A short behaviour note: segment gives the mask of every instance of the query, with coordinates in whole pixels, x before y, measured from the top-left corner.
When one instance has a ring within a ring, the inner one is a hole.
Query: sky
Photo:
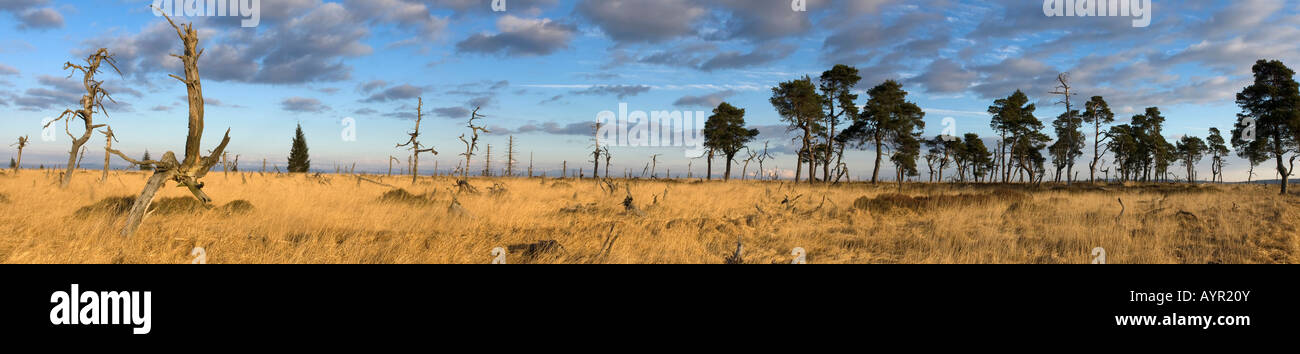
[[[860,69],[859,104],[866,102],[865,90],[891,78],[902,83],[911,100],[926,110],[926,136],[940,135],[947,117],[958,135],[973,133],[992,138],[987,106],[1018,89],[1029,95],[1046,125],[1065,109],[1052,94],[1058,73],[1068,72],[1080,103],[1097,94],[1106,97],[1122,125],[1149,106],[1158,106],[1167,118],[1164,132],[1171,142],[1184,135],[1205,137],[1210,126],[1229,131],[1239,112],[1234,95],[1251,82],[1250,66],[1260,58],[1300,64],[1300,3],[1277,0],[1209,1],[1153,1],[1149,26],[1135,26],[1134,17],[1046,16],[1041,0],[980,1],[807,0],[803,11],[794,11],[791,0],[505,0],[505,11],[494,11],[492,0],[261,0],[257,27],[242,27],[239,16],[175,17],[178,22],[194,22],[205,53],[199,63],[207,106],[204,150],[214,147],[227,127],[231,130],[230,156],[239,155],[243,169],[260,169],[261,160],[284,167],[295,126],[301,124],[310,147],[313,169],[332,172],[335,165],[357,164],[357,170],[386,171],[390,155],[404,162],[410,151],[398,148],[414,125],[418,97],[424,99],[421,142],[440,153],[422,157],[422,173],[447,172],[458,163],[470,110],[480,108],[496,168],[504,161],[508,136],[516,137],[518,163],[555,175],[562,164],[590,169],[591,124],[601,111],[618,111],[621,103],[636,111],[709,111],[722,101],[746,110],[745,121],[762,133],[750,146],[761,150],[765,142],[774,156],[764,167],[791,178],[797,146],[768,100],[776,83],[819,74],[839,63]],[[0,158],[17,154],[9,145],[20,135],[32,135],[23,166],[64,164],[70,140],[60,126],[53,142],[41,139],[43,121],[76,106],[84,90],[63,63],[80,63],[97,48],[108,48],[122,74],[110,70],[97,76],[116,101],[95,122],[111,124],[119,140],[114,146],[131,155],[183,150],[187,122],[184,85],[166,75],[180,72],[180,41],[165,20],[149,10],[149,0],[0,0],[0,137],[6,147]],[[613,147],[611,170],[639,175],[655,154],[660,175],[703,174],[704,160],[687,158],[680,147]],[[844,157],[855,179],[870,177],[874,151],[856,149]],[[88,145],[86,166],[100,166],[103,137],[96,134]],[[1228,160],[1227,181],[1246,180],[1247,163],[1234,157]],[[1261,165],[1255,178],[1274,178],[1274,173]],[[477,156],[470,171],[481,171],[482,156]],[[881,176],[893,176],[892,166],[883,166]],[[1209,158],[1198,175],[1209,176]]]

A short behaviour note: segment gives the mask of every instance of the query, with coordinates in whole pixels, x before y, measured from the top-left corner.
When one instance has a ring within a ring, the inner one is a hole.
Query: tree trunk
[[[122,237],[130,237],[137,229],[144,220],[147,215],[148,210],[158,190],[165,185],[166,181],[173,177],[175,171],[169,170],[155,170],[154,174],[150,177],[145,187],[134,203],[128,215],[127,221],[125,226],[121,233]]]
[[[902,190],[903,178],[904,174],[903,171],[900,166],[896,166],[896,170],[898,189],[899,194],[901,194]]]
[[[793,181],[797,184],[801,179],[802,173],[802,162],[799,162],[797,157],[796,159],[796,168],[795,166],[796,175]]]
[[[876,149],[876,154],[872,178],[872,184],[877,184],[878,182],[879,171],[882,160],[882,148],[883,142],[880,136],[876,135],[874,138]]]
[[[1067,185],[1071,185],[1073,181],[1073,160],[1071,160],[1067,165],[1066,169],[1066,173]]]
[[[85,143],[85,139],[78,139],[73,141],[72,148],[69,158],[68,163],[65,167],[65,173],[61,181],[60,187],[66,189],[70,184],[74,170],[77,165],[77,154],[81,147]]]
[[[844,146],[846,144],[839,144],[836,154],[836,160],[835,165],[837,169],[846,170],[846,168],[842,168],[843,166],[842,162]],[[841,176],[847,172],[845,171],[841,173],[837,173],[835,178],[835,182],[839,182]]]
[[[724,170],[724,181],[729,181],[734,154],[726,154],[725,158],[726,160],[726,166]]]
[[[1280,177],[1280,194],[1285,196],[1288,192],[1290,171],[1284,166],[1283,161],[1283,152],[1276,153],[1276,159],[1277,171]]]
[[[102,183],[106,182],[108,177],[109,172],[110,158],[110,153],[106,148],[105,154],[105,158],[101,182]],[[107,147],[111,148],[111,141]]]
[[[706,180],[711,181],[712,173],[712,164],[714,157],[714,151],[710,150],[707,157],[707,171]]]
[[[1096,182],[1095,178],[1096,166],[1100,158],[1100,153],[1099,148],[1100,142],[1099,135],[1100,127],[1099,129],[1100,122],[1094,114],[1094,155],[1093,160],[1089,166],[1090,172],[1089,179],[1091,184]]]
[[[413,153],[412,176],[412,184],[416,184],[418,177],[419,163],[418,152]],[[414,149],[418,150],[418,144]],[[466,166],[466,170],[469,168]]]
[[[814,151],[815,146],[812,146],[811,122],[806,124],[805,130],[804,146],[807,151],[807,153],[809,160],[808,172],[809,172],[808,180],[810,184],[814,184],[816,181],[816,155]]]

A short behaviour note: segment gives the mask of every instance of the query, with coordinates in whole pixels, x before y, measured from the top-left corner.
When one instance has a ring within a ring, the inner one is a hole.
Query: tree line
[[[994,183],[1043,183],[1050,173],[1054,182],[1070,183],[1081,179],[1073,169],[1088,147],[1086,135],[1092,135],[1092,160],[1088,162],[1088,181],[1153,182],[1198,181],[1196,166],[1207,157],[1211,158],[1211,181],[1223,182],[1224,159],[1234,153],[1250,163],[1249,177],[1253,179],[1255,168],[1272,158],[1281,180],[1281,191],[1285,194],[1300,147],[1300,92],[1293,71],[1277,60],[1260,60],[1253,66],[1254,82],[1235,96],[1241,110],[1227,138],[1218,127],[1209,127],[1205,139],[1188,135],[1170,143],[1162,131],[1167,119],[1158,107],[1150,107],[1130,118],[1130,123],[1114,125],[1116,116],[1103,96],[1092,96],[1080,110],[1074,108],[1068,75],[1059,75],[1057,92],[1066,110],[1050,122],[1055,138],[1047,134],[1045,123],[1035,115],[1038,108],[1021,89],[995,101],[987,109],[996,140],[992,151],[978,134],[923,136],[925,111],[907,99],[908,93],[898,81],[887,80],[866,91],[867,99],[860,107],[855,89],[862,78],[854,66],[836,65],[816,79],[808,76],[773,86],[770,102],[799,144],[795,182],[839,182],[848,178],[848,168],[843,158],[846,148],[875,150],[870,183],[879,183],[881,166],[886,157],[895,168],[897,181],[919,176],[918,159],[925,161],[928,182],[943,182],[947,169],[954,169],[947,181]],[[723,101],[704,125],[705,145],[710,163],[716,152],[726,159],[725,179],[729,179],[734,156],[758,135],[757,130],[744,128],[744,110]],[[1172,168],[1182,165],[1181,178]],[[1110,155],[1111,165],[1106,167],[1105,156]]]

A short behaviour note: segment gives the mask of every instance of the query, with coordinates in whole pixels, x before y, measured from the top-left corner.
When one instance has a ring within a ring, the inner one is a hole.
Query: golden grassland
[[[215,200],[211,208],[197,207],[187,190],[170,186],[160,192],[153,211],[130,240],[118,235],[125,218],[115,201],[139,194],[148,174],[116,171],[102,184],[99,171],[79,171],[67,190],[57,188],[57,172],[29,170],[0,174],[0,263],[190,263],[195,246],[206,249],[209,263],[490,263],[493,248],[555,240],[560,247],[529,250],[517,246],[508,254],[507,263],[721,263],[735,252],[738,239],[743,243],[742,262],[757,264],[790,263],[796,246],[807,250],[807,263],[1090,263],[1094,247],[1104,247],[1108,263],[1298,263],[1300,197],[1277,195],[1275,185],[1085,185],[1064,186],[917,184],[871,184],[816,185],[756,181],[616,180],[611,184],[594,180],[525,178],[469,179],[479,193],[458,193],[454,177],[423,177],[413,186],[409,176],[370,176],[366,178],[403,188],[408,194],[346,175],[304,175],[212,172],[205,180],[207,193]],[[623,205],[629,195],[635,211]],[[451,208],[454,199],[464,211]]]

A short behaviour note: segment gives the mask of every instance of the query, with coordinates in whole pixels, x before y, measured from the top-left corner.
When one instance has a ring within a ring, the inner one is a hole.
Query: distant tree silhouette
[[[968,133],[964,135],[964,144],[961,140],[953,141],[960,146],[959,151],[966,157],[964,157],[972,171],[973,178],[977,181],[983,181],[992,170],[994,166],[994,162],[992,158],[992,152],[988,149],[983,140],[976,133]]]
[[[894,150],[890,158],[896,169],[896,180],[901,191],[902,184],[906,177],[919,176],[917,168],[916,160],[920,152],[920,133],[899,136],[895,142]]]
[[[1295,154],[1290,155],[1289,164],[1283,164],[1287,154],[1300,147],[1300,87],[1294,78],[1295,72],[1278,60],[1259,60],[1252,68],[1255,82],[1237,94],[1236,102],[1242,109],[1232,135],[1235,146],[1250,146],[1246,143],[1253,134],[1253,139],[1261,142],[1259,147],[1254,148],[1254,153],[1276,159],[1276,171],[1281,175],[1280,194],[1288,193],[1289,180],[1294,171]]]
[[[713,112],[706,122],[704,130],[705,146],[722,153],[726,162],[724,180],[729,180],[733,161],[736,154],[758,135],[758,129],[746,129],[744,120],[745,110],[737,108],[723,101]]]
[[[934,138],[923,141],[925,151],[922,157],[925,160],[928,171],[928,176],[927,181],[931,183],[936,182],[936,165],[940,165],[947,160],[945,154],[946,142],[942,135]],[[937,178],[942,179],[942,173],[940,170]]]
[[[1112,152],[1115,160],[1114,163],[1117,173],[1119,181],[1126,181],[1131,180],[1133,172],[1137,170],[1139,163],[1137,156],[1137,138],[1134,133],[1132,125],[1128,124],[1123,124],[1110,127],[1107,134],[1110,139],[1107,143],[1108,150]]]
[[[1212,182],[1223,182],[1223,168],[1225,164],[1224,157],[1228,156],[1230,152],[1223,137],[1221,131],[1217,128],[1213,127],[1208,130],[1210,134],[1206,139],[1210,154],[1212,158]]]
[[[291,173],[304,173],[310,171],[310,161],[308,147],[300,123],[296,129],[288,159],[288,171]]]
[[[1268,141],[1263,139],[1258,139],[1247,141],[1240,140],[1240,137],[1234,136],[1231,140],[1237,156],[1248,161],[1249,166],[1248,173],[1248,183],[1253,182],[1254,170],[1256,167],[1270,159]]]
[[[1195,167],[1198,162],[1203,159],[1208,148],[1204,141],[1198,137],[1188,136],[1184,136],[1176,145],[1178,158],[1187,169],[1187,179],[1189,183],[1196,184],[1196,179]]]
[[[1147,107],[1143,114],[1136,115],[1132,118],[1131,125],[1137,146],[1136,157],[1138,165],[1134,167],[1139,169],[1139,173],[1133,178],[1144,182],[1151,181],[1154,177],[1159,178],[1176,159],[1171,150],[1175,147],[1164,138],[1162,131],[1163,124],[1166,119],[1157,107]]]
[[[835,159],[834,167],[839,168],[842,164],[842,158],[845,142],[837,137],[837,127],[844,121],[840,118],[846,117],[850,119],[859,115],[859,110],[855,102],[859,96],[852,91],[861,80],[858,69],[852,66],[839,64],[821,74],[819,84],[819,89],[823,98],[823,104],[825,111],[825,124],[828,129],[823,130],[823,141],[829,146],[824,150],[823,176],[825,181],[830,182],[832,173],[830,160]],[[834,172],[836,176],[841,175]]]
[[[1032,178],[1041,168],[1042,162],[1045,161],[1040,152],[1051,138],[1041,132],[1044,124],[1033,114],[1036,110],[1036,105],[1029,102],[1028,98],[1022,91],[1018,90],[1006,98],[997,100],[987,110],[993,116],[989,125],[1002,136],[1002,147],[1005,151],[998,151],[1003,163],[1000,167],[1002,174],[1002,183],[1010,182],[1012,176],[1013,166],[1023,179],[1027,173]]]
[[[846,130],[845,134],[859,147],[873,145],[876,150],[876,155],[872,179],[873,184],[879,182],[879,171],[884,150],[889,149],[895,152],[911,153],[904,150],[915,142],[919,152],[919,135],[924,129],[925,124],[923,120],[925,113],[914,103],[906,100],[907,92],[902,89],[902,85],[893,80],[888,80],[867,91],[869,98],[860,115],[855,119],[855,123]]]
[[[824,114],[822,110],[823,98],[818,93],[810,77],[806,76],[802,79],[784,82],[772,89],[772,96],[769,100],[783,121],[789,124],[789,131],[798,130],[802,132],[802,138],[801,150],[805,150],[814,145],[814,135],[819,134],[824,127],[821,123]],[[809,183],[815,182],[815,159],[809,159]],[[802,162],[796,168],[795,182],[800,180]]]
[[[1066,172],[1065,180],[1069,181],[1072,173],[1072,166],[1075,160],[1082,155],[1086,143],[1082,133],[1078,128],[1083,124],[1080,112],[1074,111],[1061,114],[1052,124],[1058,139],[1048,148],[1056,171],[1056,180],[1060,182],[1062,170]]]
[[[1085,110],[1082,117],[1085,122],[1093,125],[1094,131],[1094,152],[1093,159],[1089,166],[1090,170],[1089,178],[1090,182],[1096,182],[1096,174],[1100,161],[1106,153],[1102,148],[1106,140],[1110,138],[1109,135],[1103,135],[1102,125],[1114,122],[1114,114],[1107,103],[1102,96],[1093,96],[1085,105]]]
[[[151,171],[155,168],[151,165],[145,164],[143,164],[138,167],[142,171]],[[148,161],[152,160],[152,159],[148,151],[146,150],[141,160],[142,161]]]

